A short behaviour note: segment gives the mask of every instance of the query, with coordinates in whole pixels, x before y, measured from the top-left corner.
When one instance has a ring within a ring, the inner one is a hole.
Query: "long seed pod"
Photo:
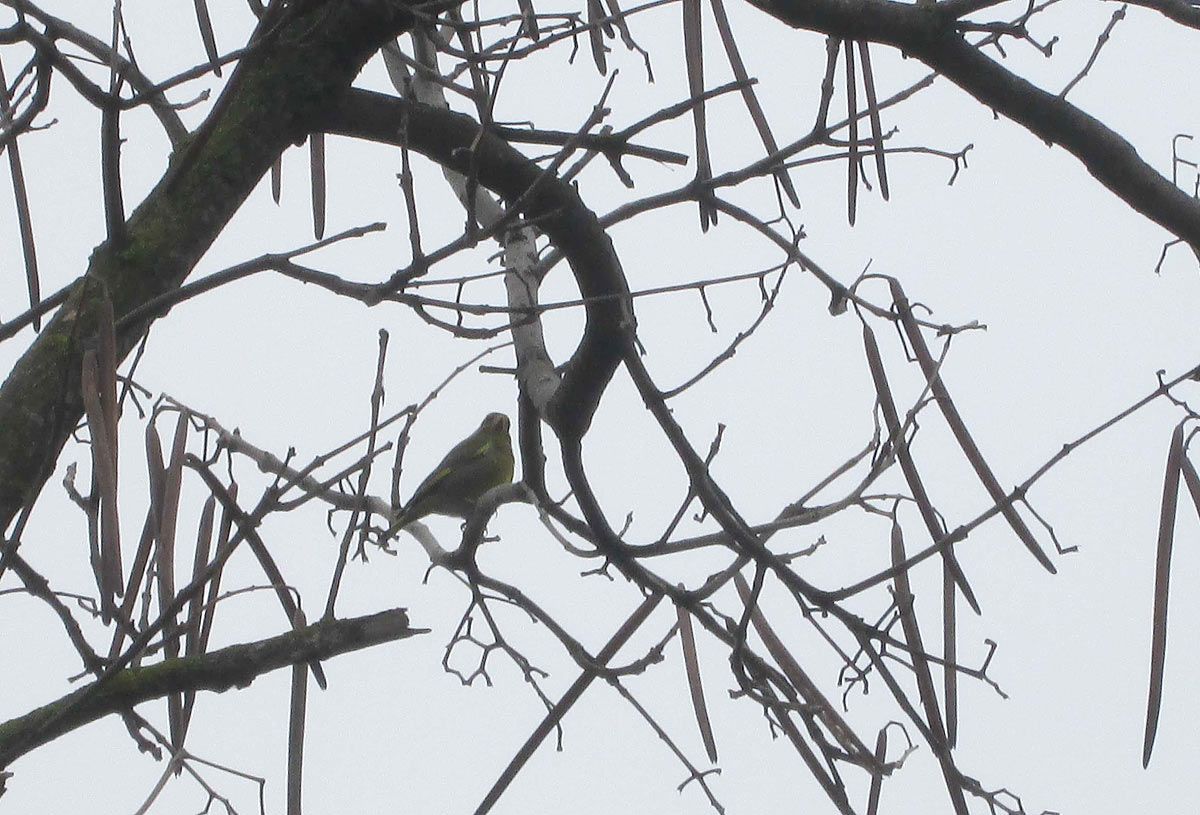
[[[1179,482],[1184,456],[1183,440],[1184,428],[1182,423],[1176,427],[1170,442],[1164,479],[1157,544],[1152,630],[1152,643],[1147,708],[1142,759],[1144,767],[1148,766],[1155,740],[1161,705],[1166,648],[1169,583]],[[1200,484],[1195,491],[1189,482],[1189,489],[1195,498],[1200,490]]]
[[[678,627],[691,698],[699,730],[708,756],[711,762],[716,763],[718,759],[714,736],[708,713],[701,680],[693,627],[689,612],[681,606],[676,606]]]

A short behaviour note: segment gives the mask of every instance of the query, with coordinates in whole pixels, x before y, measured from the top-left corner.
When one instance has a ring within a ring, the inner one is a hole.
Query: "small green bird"
[[[506,415],[494,412],[488,414],[473,433],[450,450],[438,465],[419,485],[408,502],[398,513],[384,536],[385,540],[410,523],[430,514],[438,514],[466,518],[474,511],[476,502],[488,489],[512,482],[514,472],[514,459],[509,435],[510,421]]]

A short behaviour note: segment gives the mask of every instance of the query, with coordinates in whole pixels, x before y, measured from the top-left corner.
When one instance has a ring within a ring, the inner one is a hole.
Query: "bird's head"
[[[510,427],[510,420],[504,413],[492,412],[485,417],[481,424],[481,429],[501,432],[508,435]]]

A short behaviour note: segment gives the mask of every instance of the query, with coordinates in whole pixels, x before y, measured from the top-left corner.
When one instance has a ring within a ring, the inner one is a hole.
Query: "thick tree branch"
[[[306,138],[316,117],[344,92],[368,58],[387,40],[411,24],[411,16],[400,4],[386,0],[336,0],[322,3],[295,3],[265,18],[265,35],[257,37],[203,126],[176,152],[168,172],[127,221],[122,243],[103,243],[92,255],[87,275],[18,363],[0,390],[0,497],[0,529],[5,528],[24,504],[31,501],[47,478],[68,435],[82,412],[78,378],[81,345],[96,334],[97,302],[107,295],[117,319],[153,298],[179,286],[283,149]],[[128,353],[149,325],[148,321],[129,326],[118,335],[119,357]]]
[[[1096,179],[1136,210],[1188,243],[1200,256],[1200,204],[1145,162],[1129,142],[1098,120],[1058,96],[1041,89],[998,64],[964,39],[957,29],[957,19],[940,4],[928,3],[907,4],[888,0],[751,0],[752,4],[791,26],[819,31],[846,39],[869,40],[891,45],[929,65],[985,105],[1015,121],[1046,142],[1062,146],[1078,158]]]
[[[265,640],[227,647],[204,655],[171,659],[144,667],[122,669],[98,689],[90,684],[23,716],[0,724],[0,768],[42,745],[106,715],[131,709],[135,705],[177,692],[189,690],[223,691],[247,686],[260,675],[279,668],[311,662],[423,633],[424,629],[412,629],[405,609],[392,609],[367,616],[343,620],[327,620]]]

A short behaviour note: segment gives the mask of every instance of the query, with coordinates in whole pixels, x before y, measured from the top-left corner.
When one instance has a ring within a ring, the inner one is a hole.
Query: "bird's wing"
[[[473,436],[455,445],[446,455],[439,464],[419,485],[406,505],[405,514],[412,508],[416,508],[424,499],[440,489],[452,493],[457,484],[471,482],[477,479],[479,471],[489,466],[488,455],[493,441],[486,439],[480,439]]]

